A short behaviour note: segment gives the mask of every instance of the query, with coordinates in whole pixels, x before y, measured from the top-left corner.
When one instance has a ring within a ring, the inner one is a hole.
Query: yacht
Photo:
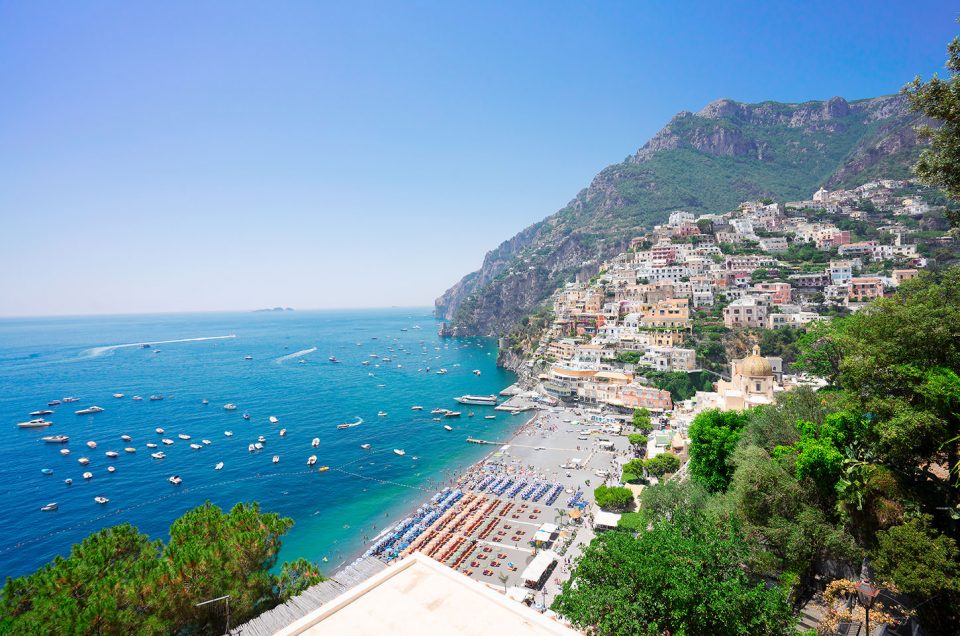
[[[66,456],[70,454],[70,449],[65,448],[60,450],[60,454]]]
[[[161,460],[165,458],[165,454],[162,450],[157,452],[153,453],[152,452],[151,457],[158,460]]]
[[[444,425],[443,428],[448,431],[452,431],[453,429],[452,427],[448,425]]]
[[[431,414],[436,415],[440,414],[441,415],[446,413],[450,411],[448,409],[440,408],[436,408],[431,411]]]
[[[102,412],[106,410],[101,407],[95,405],[93,406],[75,411],[75,415],[81,415],[94,414]]]
[[[186,434],[180,434],[179,433],[178,438],[182,440],[187,440],[191,439],[191,436]]]
[[[73,403],[78,402],[80,398],[76,397],[66,397],[62,399],[63,404],[64,403]]]
[[[393,449],[393,452],[398,455],[400,456],[404,456],[405,455],[405,451],[401,449]]]
[[[37,418],[26,422],[17,423],[17,427],[22,428],[40,428],[47,427],[53,424],[53,422],[41,418]]]
[[[461,416],[461,412],[455,411],[449,411],[443,415],[445,416],[443,417],[451,418],[455,417],[459,417]]]
[[[274,455],[272,459],[272,463],[276,464],[277,462],[278,464],[280,459],[278,455]]]
[[[45,512],[50,511],[54,511],[58,509],[58,505],[56,502],[52,502],[47,504],[40,509],[40,510]]]
[[[182,483],[182,479],[177,475],[173,475],[175,476],[171,476],[168,480],[171,484],[175,485],[179,485]]]
[[[51,407],[54,406],[58,406],[62,403],[61,402],[60,400],[53,400],[49,402],[47,406]]]
[[[224,410],[231,411],[235,410],[237,408],[235,404],[229,403],[228,403],[223,406]]]
[[[119,456],[119,453],[111,450],[112,451],[107,451],[105,452],[105,456],[111,458],[115,458]]]
[[[114,398],[121,399],[125,396],[124,395],[123,393],[117,393],[113,394],[113,396]]]
[[[312,447],[319,447],[320,443],[320,439],[318,438],[313,438],[312,442],[311,443]]]
[[[369,450],[371,448],[371,444],[367,443],[363,443],[365,444],[361,444],[360,447],[365,450]]]
[[[97,443],[96,442],[91,440],[92,441],[88,441],[86,444],[90,449],[94,449],[97,447]]]
[[[65,435],[56,435],[52,436],[46,436],[40,439],[46,443],[64,444],[69,442],[69,437]]]
[[[108,504],[110,500],[107,498],[102,496],[98,496],[94,498],[95,502],[102,505]]]
[[[229,437],[233,435],[233,432],[228,430],[224,432],[225,437],[226,436]]]
[[[311,466],[315,465],[317,461],[317,457],[315,455],[311,455],[308,459],[307,462],[307,466]]]
[[[413,406],[411,408],[412,411],[422,411],[424,407],[417,405]]]
[[[46,409],[34,411],[29,413],[30,416],[35,417],[39,417],[53,414],[54,412],[53,410]]]
[[[497,396],[493,395],[480,396],[478,395],[464,395],[459,397],[455,397],[454,400],[461,404],[483,405],[494,406],[497,404],[498,400]]]
[[[223,468],[224,464],[222,461],[220,462],[218,462],[215,466],[215,470],[220,470]]]
[[[84,472],[82,475],[83,479],[88,480],[90,480],[93,476],[93,474],[92,473],[88,471],[89,472]]]
[[[202,448],[202,446],[201,444],[191,443],[189,447],[195,450],[198,450]]]
[[[269,423],[272,424],[276,424],[280,421],[279,420],[276,416],[270,416],[268,419]]]

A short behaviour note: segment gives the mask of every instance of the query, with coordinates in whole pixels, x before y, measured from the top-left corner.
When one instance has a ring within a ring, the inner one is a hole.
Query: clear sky
[[[839,95],[853,99],[895,92],[918,72],[926,76],[942,68],[959,9],[948,2],[391,2],[24,2],[0,2],[0,316],[245,309],[281,305],[299,308],[426,305],[463,274],[479,267],[486,250],[565,205],[600,169],[631,154],[680,110],[698,110],[714,99],[802,101]]]

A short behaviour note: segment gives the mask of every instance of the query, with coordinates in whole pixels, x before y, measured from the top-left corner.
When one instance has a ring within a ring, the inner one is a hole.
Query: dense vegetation
[[[960,536],[960,334],[960,267],[923,275],[902,285],[894,296],[875,301],[863,311],[816,326],[798,340],[798,365],[830,381],[822,390],[798,389],[781,395],[775,405],[738,412],[706,411],[690,425],[690,482],[661,484],[645,489],[639,510],[621,520],[620,532],[599,538],[579,563],[553,608],[581,627],[595,627],[598,634],[654,633],[689,634],[793,633],[784,613],[803,604],[824,581],[856,577],[862,557],[869,555],[879,581],[906,610],[913,610],[928,635],[952,634],[960,621],[960,570],[957,541]],[[708,622],[722,615],[722,624]]]
[[[128,523],[97,531],[73,547],[68,558],[59,557],[30,575],[7,580],[0,596],[0,634],[127,634],[224,633],[225,615],[220,604],[195,607],[199,602],[229,594],[232,626],[244,622],[323,579],[315,565],[303,560],[283,564],[279,576],[270,572],[276,563],[282,535],[294,524],[292,520],[273,513],[262,513],[257,505],[236,504],[227,514],[210,502],[186,513],[171,525],[169,542],[153,541]]]

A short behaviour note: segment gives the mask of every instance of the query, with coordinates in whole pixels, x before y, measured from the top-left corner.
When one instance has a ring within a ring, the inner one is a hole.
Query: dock
[[[508,442],[492,441],[478,439],[469,437],[465,439],[469,443],[491,445],[504,445]]]

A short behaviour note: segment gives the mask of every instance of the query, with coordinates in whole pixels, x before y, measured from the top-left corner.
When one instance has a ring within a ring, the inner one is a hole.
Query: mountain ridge
[[[808,198],[818,187],[848,187],[879,177],[905,178],[920,149],[914,129],[922,118],[909,110],[906,97],[898,94],[848,101],[841,97],[798,103],[764,102],[749,104],[723,98],[711,102],[697,112],[681,111],[632,155],[603,169],[564,208],[508,239],[486,254],[481,268],[464,276],[435,301],[435,315],[447,321],[443,332],[452,335],[505,335],[560,285],[574,278],[593,275],[603,260],[623,250],[634,234],[665,220],[671,210],[682,209],[697,213],[718,212],[735,207],[741,201],[766,197],[784,200]]]

